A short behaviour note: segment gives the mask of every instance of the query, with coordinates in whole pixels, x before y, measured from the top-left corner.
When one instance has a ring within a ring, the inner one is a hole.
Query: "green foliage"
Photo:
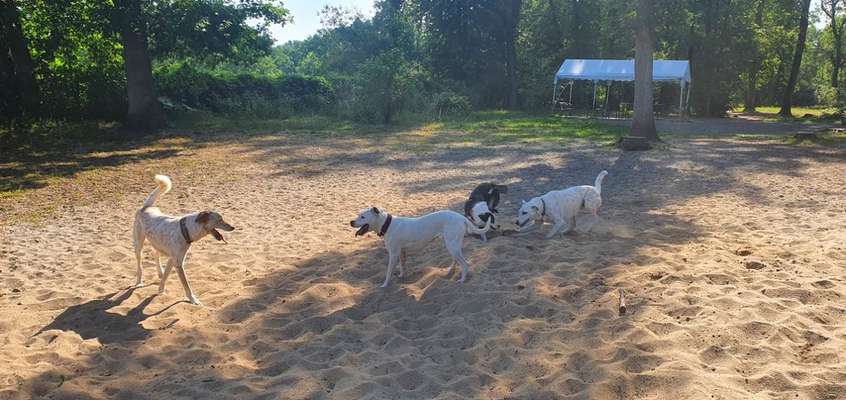
[[[320,16],[325,27],[306,40],[286,43],[273,48],[268,25],[286,23],[290,18],[279,0],[166,0],[153,2],[138,0],[58,0],[18,2],[46,117],[70,119],[120,119],[126,111],[126,83],[121,32],[126,26],[145,31],[154,68],[157,94],[168,98],[168,104],[232,116],[283,118],[299,113],[323,113],[366,123],[400,123],[411,113],[446,119],[467,115],[472,109],[518,106],[529,110],[548,110],[554,73],[565,58],[633,58],[633,2],[618,0],[378,0],[372,19],[339,7],[326,6]],[[774,104],[779,101],[787,79],[798,30],[799,10],[795,0],[704,1],[694,0],[656,0],[656,58],[691,59],[694,84],[691,100],[695,114],[719,115],[737,104]],[[795,96],[795,104],[843,104],[842,96],[830,83],[835,42],[830,25],[818,30],[812,26]],[[656,84],[656,103],[678,104],[678,87]],[[588,106],[592,96],[592,84],[576,85],[574,103]],[[610,94],[612,108],[620,101],[631,101],[632,89],[620,84]],[[11,75],[0,70],[0,84],[7,84]],[[846,24],[842,8],[836,22]]]
[[[160,94],[177,103],[193,108],[232,115],[243,115],[249,117],[285,117],[293,113],[325,111],[329,107],[333,97],[333,90],[326,78],[291,75],[287,76],[272,76],[218,69],[199,68],[189,61],[174,61],[159,65],[154,71]]]
[[[431,104],[432,112],[437,118],[459,116],[467,115],[472,109],[472,105],[469,97],[449,91],[445,91],[434,94]]]
[[[54,1],[19,1],[25,34],[35,63],[35,72],[41,88],[42,116],[52,118],[79,119],[105,118],[120,119],[126,112],[126,82],[120,31],[126,26],[142,27],[148,34],[149,50],[154,59],[190,59],[203,65],[238,64],[246,71],[271,76],[282,75],[268,56],[272,43],[268,29],[269,24],[287,22],[287,11],[276,0],[242,0],[232,1],[204,0],[170,0],[151,2],[134,0],[101,1],[89,0],[58,0]],[[141,15],[130,15],[127,10],[139,3]],[[300,107],[295,101],[293,109]]]
[[[381,122],[387,124],[393,121],[398,114],[409,107],[419,93],[422,74],[419,67],[405,60],[398,49],[393,49],[385,52],[361,64],[353,81],[352,98],[347,115],[358,121],[365,122]]]

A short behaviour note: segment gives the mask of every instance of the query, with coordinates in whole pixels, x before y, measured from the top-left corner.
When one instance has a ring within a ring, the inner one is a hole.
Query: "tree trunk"
[[[128,106],[127,121],[127,127],[131,129],[153,129],[165,126],[165,119],[163,110],[155,95],[152,68],[147,46],[146,25],[142,19],[139,0],[126,0],[118,2],[119,8],[124,14],[121,29],[121,36],[127,83]]]
[[[821,6],[822,11],[829,19],[833,40],[833,49],[830,55],[830,60],[832,65],[831,78],[831,87],[835,88],[839,87],[839,73],[842,62],[842,31],[841,26],[837,20],[837,15],[841,0],[823,0]]]
[[[797,82],[803,54],[805,46],[808,24],[809,24],[809,12],[811,0],[802,0],[802,6],[798,38],[793,59],[791,70],[787,86],[785,89],[780,110],[779,115],[785,117],[792,117],[791,105],[792,97]]]
[[[760,50],[756,48],[754,57],[748,73],[749,77],[747,84],[747,88],[746,97],[744,103],[744,112],[755,112],[757,105],[757,80],[762,61],[761,59]],[[767,0],[759,0],[756,12],[755,24],[758,29],[763,28],[763,18],[765,2]]]
[[[517,79],[517,64],[516,43],[518,32],[518,26],[522,4],[522,0],[509,0],[507,4],[507,11],[506,22],[508,25],[506,29],[505,45],[506,57],[506,74],[508,82],[508,92],[506,96],[506,108],[512,109],[517,107],[518,84]]]
[[[653,112],[653,86],[652,82],[653,68],[653,23],[654,9],[653,0],[638,0],[637,7],[637,19],[635,57],[635,81],[634,116],[632,127],[631,136],[640,137],[650,141],[658,141]]]
[[[37,114],[40,101],[38,90],[33,68],[33,64],[26,39],[23,33],[19,10],[14,0],[0,2],[0,26],[3,30],[4,42],[8,44],[0,48],[4,55],[9,57],[12,71],[11,81],[21,101],[21,111],[26,115]]]
[[[836,21],[833,18],[831,27],[834,41],[834,55],[832,63],[831,87],[835,88],[839,88],[839,72],[841,68],[843,55],[842,54],[843,39],[842,36],[843,32]]]

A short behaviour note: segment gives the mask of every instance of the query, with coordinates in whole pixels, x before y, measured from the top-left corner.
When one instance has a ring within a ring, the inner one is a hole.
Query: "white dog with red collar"
[[[351,226],[360,229],[356,232],[356,236],[363,235],[372,230],[385,240],[386,248],[388,252],[388,267],[385,280],[381,287],[388,287],[394,266],[399,266],[399,277],[404,276],[403,265],[407,251],[421,248],[439,236],[443,237],[446,248],[455,262],[461,265],[462,269],[459,281],[463,283],[469,270],[469,265],[463,255],[462,248],[464,236],[469,233],[474,234],[485,234],[490,228],[491,220],[488,220],[484,228],[478,228],[470,221],[462,215],[456,212],[448,210],[434,212],[417,218],[403,217],[396,217],[374,207],[361,211],[355,220],[350,221]],[[449,273],[451,273],[455,264],[450,267]]]

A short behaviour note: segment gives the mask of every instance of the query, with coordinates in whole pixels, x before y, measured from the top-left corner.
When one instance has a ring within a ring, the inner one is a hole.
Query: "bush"
[[[333,100],[333,90],[328,81],[321,77],[287,76],[276,77],[251,73],[237,73],[226,71],[203,69],[194,67],[185,62],[175,62],[158,66],[155,71],[158,93],[174,102],[183,104],[190,107],[219,113],[260,117],[286,117],[295,112],[319,112],[328,110]]]
[[[344,82],[345,86],[344,92],[347,97],[338,102],[344,106],[341,112],[342,116],[361,122],[389,124],[402,112],[414,108],[420,100],[419,94],[422,90],[424,79],[419,65],[408,62],[396,48],[384,52],[362,63],[354,75]]]
[[[816,87],[816,97],[819,103],[820,104],[828,106],[837,106],[838,102],[838,88],[833,88],[827,85],[821,85]]]
[[[444,91],[434,95],[432,100],[431,107],[432,113],[438,118],[449,116],[461,115],[465,115],[471,111],[472,107],[469,97],[449,91]]]

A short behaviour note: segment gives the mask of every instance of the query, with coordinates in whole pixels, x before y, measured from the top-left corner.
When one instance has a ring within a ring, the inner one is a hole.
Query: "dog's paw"
[[[188,301],[193,305],[200,306],[203,304],[195,297],[190,297],[192,298],[188,298]]]
[[[142,282],[137,282],[135,285],[131,286],[131,288],[136,289],[142,288],[146,285]]]

